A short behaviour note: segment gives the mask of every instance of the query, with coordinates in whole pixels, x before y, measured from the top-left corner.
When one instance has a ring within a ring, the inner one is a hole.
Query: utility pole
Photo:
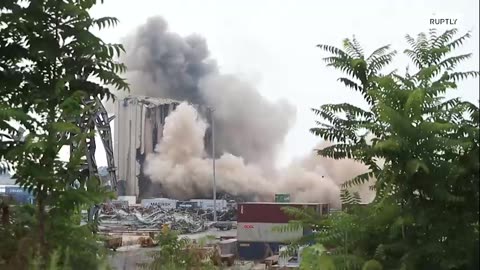
[[[216,157],[215,152],[215,134],[214,119],[213,115],[214,109],[210,107],[211,126],[211,130],[212,138],[211,143],[212,141],[212,152],[213,178],[213,208],[214,214],[213,212],[213,217],[215,224],[217,221],[217,214],[216,193],[216,170],[215,161]]]

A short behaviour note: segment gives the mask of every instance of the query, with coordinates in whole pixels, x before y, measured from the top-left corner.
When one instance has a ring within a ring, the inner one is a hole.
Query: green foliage
[[[28,259],[28,253],[19,252],[22,248],[26,248],[32,244],[29,236],[32,234],[31,230],[31,226],[35,221],[34,217],[35,209],[30,205],[18,206],[10,205],[9,210],[9,223],[0,225],[0,243],[0,266],[9,264],[14,265],[18,263],[22,263]]]
[[[65,256],[62,256],[61,253],[57,250],[52,253],[46,267],[46,270],[70,270],[72,269],[71,264],[69,261],[69,254],[70,254],[67,249]],[[36,257],[31,261],[29,269],[34,270],[38,270],[43,269],[43,268],[40,257]],[[109,268],[108,264],[105,259],[99,263],[95,269],[100,270],[108,270]],[[61,262],[60,261],[63,257],[65,261]]]
[[[362,201],[358,192],[353,192],[352,194],[349,190],[345,189],[342,189],[340,194],[340,198],[342,203],[342,205],[357,205]]]
[[[321,244],[317,244],[311,246],[304,249],[301,254],[302,258],[300,265],[300,270],[313,270],[320,269],[331,270],[335,270],[335,266],[333,261],[331,257],[325,255],[326,250]]]
[[[212,270],[217,269],[213,264],[213,263],[208,255],[205,259],[199,251],[203,246],[211,237],[207,237],[204,239],[200,239],[199,243],[193,243],[189,238],[180,238],[177,232],[168,229],[164,229],[159,235],[157,239],[160,247],[160,249],[151,253],[152,262],[146,263],[142,263],[138,265],[143,269],[158,270],[174,270],[185,269]]]
[[[336,159],[351,158],[367,165],[370,171],[344,183],[344,188],[366,183],[372,176],[377,180],[372,188],[377,192],[373,203],[360,207],[356,198],[346,190],[342,191],[345,211],[314,221],[307,215],[297,214],[301,224],[316,227],[315,240],[325,246],[338,269],[360,269],[364,261],[368,260],[367,265],[373,265],[372,258],[387,269],[465,269],[473,258],[471,251],[478,241],[479,191],[479,110],[477,105],[456,98],[447,100],[444,95],[448,90],[456,89],[459,80],[479,76],[477,71],[455,71],[458,64],[470,58],[472,54],[452,55],[454,50],[470,37],[469,33],[455,39],[457,30],[450,30],[440,34],[433,30],[427,34],[419,34],[417,38],[406,37],[411,48],[405,50],[417,69],[402,76],[395,72],[380,75],[381,69],[391,62],[395,53],[389,46],[383,46],[366,58],[357,40],[345,40],[343,49],[325,45],[318,46],[333,55],[324,59],[327,63],[348,75],[339,81],[363,95],[368,105],[365,109],[348,104],[327,104],[312,110],[323,119],[311,132],[335,144],[317,151],[319,155]],[[385,160],[383,167],[378,165],[379,160]],[[369,143],[367,136],[372,138]]]
[[[93,27],[113,26],[119,21],[109,17],[96,19],[89,16],[89,9],[98,2],[94,0],[32,1],[2,0],[0,4],[0,90],[2,98],[0,102],[0,159],[9,163],[14,171],[17,184],[31,192],[36,198],[36,207],[29,212],[34,218],[27,221],[15,220],[14,224],[1,228],[1,233],[12,236],[19,245],[9,247],[18,253],[35,254],[39,269],[45,269],[50,258],[64,268],[67,255],[72,269],[97,269],[103,248],[98,245],[89,225],[80,226],[80,212],[91,204],[101,202],[110,195],[100,186],[96,176],[85,173],[86,150],[94,139],[94,126],[85,126],[78,119],[90,119],[94,114],[95,102],[102,98],[114,98],[107,85],[123,91],[129,86],[116,72],[125,72],[126,67],[115,59],[124,50],[121,44],[107,44],[90,32]],[[7,254],[2,250],[3,261],[11,268],[26,269],[28,260],[20,260],[21,255]],[[59,160],[59,153],[63,146],[75,146],[67,162]],[[26,129],[25,138],[21,140],[21,132],[15,126]],[[79,189],[71,189],[75,181],[81,184]],[[18,216],[26,214],[18,209]]]
[[[370,260],[366,262],[362,268],[362,270],[382,270],[383,268],[381,264],[378,261],[374,260]]]

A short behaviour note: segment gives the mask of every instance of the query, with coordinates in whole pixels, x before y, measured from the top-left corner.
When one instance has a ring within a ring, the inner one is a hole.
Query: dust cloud
[[[169,30],[167,22],[161,17],[153,17],[126,38],[124,42],[127,53],[123,60],[129,69],[127,76],[132,90],[130,94],[172,99],[184,101],[174,112],[167,117],[163,131],[163,138],[158,145],[155,154],[146,157],[145,172],[153,182],[161,183],[171,197],[184,198],[195,197],[211,194],[212,180],[212,157],[207,155],[203,139],[208,128],[208,124],[190,104],[214,108],[215,133],[217,182],[219,190],[235,195],[257,196],[257,200],[273,200],[275,192],[290,193],[293,200],[301,202],[328,202],[334,206],[339,206],[340,184],[354,176],[366,171],[366,167],[352,160],[337,161],[320,158],[313,152],[302,160],[297,160],[287,167],[279,170],[275,169],[275,161],[289,131],[295,122],[296,108],[285,100],[271,101],[262,96],[255,86],[232,74],[222,74],[215,60],[211,58],[206,39],[198,35],[182,36]],[[361,192],[366,194],[371,197],[371,192],[362,188]],[[116,93],[121,98],[123,94]]]
[[[354,176],[367,171],[364,165],[351,160],[334,161],[316,156],[313,152],[310,157],[295,162],[286,168],[277,171],[273,175],[265,172],[262,168],[254,164],[248,163],[242,158],[228,153],[223,153],[216,161],[216,177],[218,190],[234,195],[256,196],[262,200],[272,200],[275,193],[289,193],[295,202],[318,202],[329,203],[334,207],[340,207],[339,195],[340,191],[339,185]],[[186,103],[182,103],[166,119],[163,134],[163,138],[157,147],[156,153],[147,156],[145,172],[153,181],[158,182],[174,197],[181,198],[190,198],[200,195],[207,195],[212,193],[212,159],[206,156],[203,139],[208,126],[206,122],[197,112],[194,107]]]

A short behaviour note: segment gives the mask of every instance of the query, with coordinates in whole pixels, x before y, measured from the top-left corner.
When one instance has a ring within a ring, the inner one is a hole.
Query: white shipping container
[[[172,209],[176,209],[177,204],[177,200],[161,198],[157,198],[159,199],[143,199],[141,202],[142,206],[147,208],[148,207],[156,206],[157,207],[168,210]]]
[[[112,200],[110,203],[117,208],[128,208],[130,204],[129,203],[127,200]]]
[[[118,196],[117,200],[120,201],[127,201],[129,205],[132,205],[136,203],[136,196]]]
[[[165,198],[152,198],[148,199],[142,199],[142,201],[172,201],[175,199]]]
[[[238,223],[237,228],[237,237],[238,241],[245,242],[284,242],[292,240],[297,240],[303,236],[303,229],[301,228],[297,230],[291,231],[284,231],[280,232],[276,229],[289,223]]]
[[[214,206],[214,201],[210,199],[192,199],[191,202],[197,202],[199,207],[202,209],[207,210],[213,210]],[[216,200],[216,206],[217,210],[223,210],[227,208],[227,201],[225,200]]]

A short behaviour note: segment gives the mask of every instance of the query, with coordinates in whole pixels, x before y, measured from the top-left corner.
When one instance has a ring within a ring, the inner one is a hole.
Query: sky
[[[256,85],[262,95],[271,100],[286,99],[297,107],[296,124],[287,136],[284,148],[278,160],[278,165],[284,165],[293,159],[302,157],[319,143],[320,139],[309,133],[309,129],[314,126],[316,118],[310,109],[328,103],[338,103],[347,102],[360,106],[364,105],[360,95],[342,86],[336,79],[341,76],[340,72],[326,67],[321,59],[327,55],[314,45],[326,44],[340,47],[343,39],[355,35],[368,54],[380,46],[390,44],[400,53],[389,68],[403,70],[410,63],[402,53],[407,47],[404,36],[408,34],[415,36],[420,32],[425,32],[432,27],[429,23],[431,18],[442,18],[457,19],[455,26],[436,26],[440,31],[456,27],[462,32],[472,31],[472,37],[457,53],[473,52],[474,56],[458,68],[464,70],[479,70],[479,0],[366,0],[362,1],[348,0],[326,1],[310,0],[234,0],[105,0],[104,4],[94,8],[92,12],[93,17],[114,16],[121,21],[117,27],[95,32],[106,42],[121,42],[123,38],[152,16],[159,15],[167,20],[170,30],[184,36],[195,33],[206,37],[212,58],[217,59],[221,72],[240,75]],[[479,103],[478,80],[470,80],[460,84],[458,91],[448,96],[459,96],[469,101]],[[98,165],[107,165],[103,149],[97,149]],[[102,148],[99,140],[97,148]]]

